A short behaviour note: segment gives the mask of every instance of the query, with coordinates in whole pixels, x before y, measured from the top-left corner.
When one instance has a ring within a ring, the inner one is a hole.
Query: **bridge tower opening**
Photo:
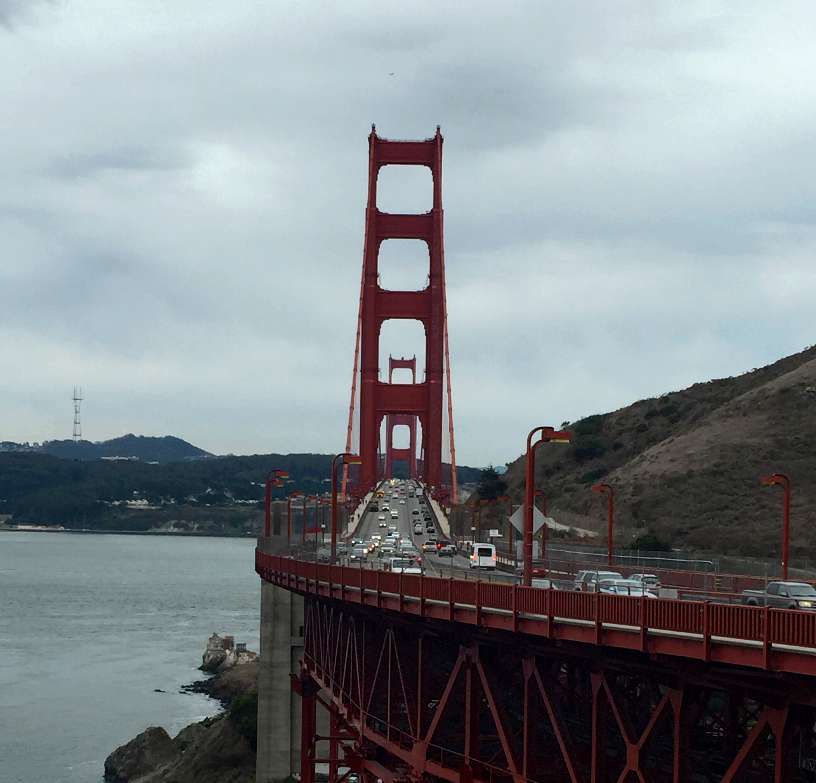
[[[442,194],[441,186],[443,137],[438,126],[434,137],[417,141],[399,141],[380,138],[373,125],[369,140],[368,192],[359,312],[346,448],[352,451],[355,426],[358,374],[359,378],[359,488],[365,491],[376,484],[380,473],[379,436],[383,419],[386,423],[385,475],[393,465],[393,460],[402,458],[393,447],[393,427],[405,423],[410,427],[413,458],[410,469],[415,476],[419,473],[426,484],[439,494],[449,490],[454,501],[457,495],[445,285]],[[425,378],[409,384],[391,384],[392,367],[389,362],[389,382],[379,379],[379,348],[381,327],[391,319],[413,319],[422,323],[425,336]],[[425,166],[431,170],[432,192],[431,211],[417,214],[396,214],[379,211],[377,199],[378,176],[385,166]],[[427,244],[429,260],[428,284],[421,290],[386,290],[380,286],[378,261],[382,243],[389,239],[419,240]],[[447,418],[451,476],[443,475],[443,431]],[[422,432],[421,463],[416,460],[417,422]],[[344,470],[342,491],[345,495],[347,474]]]
[[[384,470],[386,479],[394,476],[394,462],[401,461],[407,463],[408,477],[414,479],[419,478],[417,460],[417,416],[409,414],[397,414],[391,413],[386,416],[386,441],[385,464]],[[416,384],[416,356],[409,359],[402,357],[396,358],[389,355],[388,384],[393,384],[393,374],[395,369],[405,369],[411,372],[411,384]],[[409,433],[409,447],[398,448],[394,446],[394,428],[398,426],[407,426]]]

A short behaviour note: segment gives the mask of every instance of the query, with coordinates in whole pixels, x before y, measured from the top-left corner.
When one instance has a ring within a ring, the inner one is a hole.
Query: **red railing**
[[[688,657],[713,658],[725,662],[816,675],[816,612],[811,612],[683,600],[634,597],[540,589],[513,584],[396,573],[300,561],[256,550],[255,567],[261,578],[286,588],[414,614],[422,611],[426,616],[506,629],[510,622],[524,633]]]

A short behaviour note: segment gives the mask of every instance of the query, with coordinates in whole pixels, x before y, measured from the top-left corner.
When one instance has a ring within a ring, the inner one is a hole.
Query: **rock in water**
[[[179,755],[179,751],[165,730],[160,727],[150,727],[130,741],[113,751],[104,762],[104,778],[107,783],[125,783],[142,776],[172,761]]]
[[[208,640],[206,649],[202,657],[202,664],[200,668],[206,672],[216,672],[226,659],[228,650],[232,649],[233,645],[233,637],[227,636],[222,638],[217,633],[213,633]]]
[[[206,672],[213,673],[223,671],[231,667],[251,662],[257,659],[257,654],[246,649],[246,645],[242,643],[236,644],[232,635],[220,636],[214,632],[208,640],[206,649],[202,657],[202,664],[200,669]]]

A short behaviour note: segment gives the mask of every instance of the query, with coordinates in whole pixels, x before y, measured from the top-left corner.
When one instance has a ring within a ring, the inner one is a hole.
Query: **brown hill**
[[[792,520],[792,557],[806,557],[816,552],[816,388],[816,346],[740,376],[714,380],[633,404],[611,413],[589,417],[569,425],[575,434],[574,444],[544,446],[537,451],[537,487],[546,490],[551,514],[561,522],[600,531],[604,529],[605,501],[590,491],[590,485],[603,479],[616,489],[616,545],[625,546],[643,532],[651,532],[670,544],[722,553],[776,557],[779,552],[781,529],[781,489],[760,486],[759,476],[773,471],[788,473],[793,483]],[[514,501],[521,502],[525,462],[521,458],[509,465],[505,479]]]

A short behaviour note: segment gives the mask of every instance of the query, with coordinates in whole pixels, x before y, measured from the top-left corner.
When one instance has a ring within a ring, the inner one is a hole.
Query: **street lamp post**
[[[268,538],[271,534],[271,503],[272,487],[284,487],[284,479],[288,479],[289,475],[287,471],[280,469],[273,469],[268,475],[265,484],[265,506],[264,529],[264,536]]]
[[[614,488],[607,483],[600,483],[592,486],[590,491],[600,494],[607,494],[607,563],[610,567],[613,562],[613,537],[614,515]]]
[[[287,497],[287,547],[291,547],[291,539],[293,531],[292,518],[292,498],[301,497],[304,493],[300,491],[294,491]]]
[[[333,564],[336,558],[337,538],[337,464],[340,459],[344,465],[357,464],[361,464],[362,460],[358,455],[347,452],[337,454],[333,459],[331,470],[331,560]]]
[[[531,586],[532,576],[533,522],[535,454],[536,449],[542,444],[548,442],[568,443],[573,435],[568,431],[556,431],[553,427],[539,426],[528,432],[526,444],[525,469],[526,477],[525,487],[524,542],[523,546],[524,560],[523,585]],[[533,438],[540,433],[540,439],[533,444]]]
[[[308,496],[304,494],[302,497],[302,528],[301,532],[302,544],[305,546],[307,539],[306,533],[307,527],[307,501],[313,499],[314,496]]]
[[[775,485],[783,487],[783,528],[782,551],[782,580],[788,580],[790,532],[790,513],[791,491],[791,483],[789,478],[786,474],[780,473],[774,473],[761,478],[761,483],[766,486],[771,486]]]

